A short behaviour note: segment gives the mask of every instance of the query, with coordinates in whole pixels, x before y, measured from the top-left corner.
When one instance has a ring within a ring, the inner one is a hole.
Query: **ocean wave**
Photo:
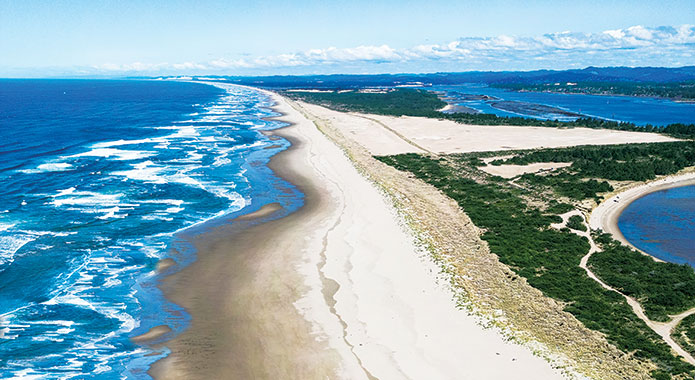
[[[23,194],[29,203],[18,209],[16,197],[11,206],[2,204],[12,212],[2,216],[0,227],[0,253],[5,248],[13,258],[19,248],[33,255],[19,254],[11,268],[18,268],[33,256],[58,261],[48,271],[45,289],[38,301],[9,306],[0,319],[3,342],[20,348],[39,347],[42,354],[7,368],[0,368],[0,377],[22,373],[24,377],[57,378],[80,378],[94,376],[98,373],[124,373],[124,368],[143,369],[164,352],[153,356],[151,350],[126,344],[129,335],[167,317],[164,310],[178,310],[175,305],[168,304],[150,283],[155,273],[153,263],[170,254],[177,233],[247,207],[253,200],[253,186],[246,177],[247,155],[273,143],[252,128],[267,126],[258,116],[271,114],[255,110],[263,97],[234,89],[211,104],[200,105],[196,112],[181,115],[191,121],[151,124],[137,131],[83,146],[81,150],[47,158],[32,170],[46,182],[37,193]],[[183,262],[189,262],[195,256],[182,248]],[[186,322],[187,318],[182,310],[183,317],[177,316],[172,325]],[[51,175],[51,171],[66,171],[62,175]]]
[[[151,199],[149,200],[144,200],[139,202],[144,203],[165,204],[179,206],[186,203],[185,201],[177,199]]]
[[[89,151],[65,157],[67,158],[96,157],[113,158],[117,160],[135,160],[150,157],[156,154],[156,152],[146,151],[140,151],[124,150],[112,148],[105,148],[95,147]]]
[[[10,236],[0,236],[0,266],[4,265],[13,261],[16,253],[18,251],[25,245],[30,242],[36,239],[36,237],[28,235],[20,234],[14,234]]]
[[[27,169],[19,170],[19,172],[29,174],[35,173],[50,172],[60,172],[69,170],[73,169],[73,165],[63,162],[51,162],[47,163],[41,164],[34,169]]]
[[[91,146],[94,148],[110,148],[116,146],[137,145],[146,143],[150,143],[155,142],[160,140],[156,138],[147,138],[145,139],[129,140],[125,140],[121,139],[114,141],[96,143]]]
[[[52,197],[51,204],[56,207],[59,207],[67,205],[72,206],[103,206],[110,207],[118,205],[123,195],[121,194],[111,194],[86,191],[76,191],[76,187],[71,187],[71,188],[60,190]]]

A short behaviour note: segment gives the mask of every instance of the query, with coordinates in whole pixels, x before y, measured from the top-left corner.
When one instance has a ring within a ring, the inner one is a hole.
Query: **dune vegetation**
[[[569,230],[586,228],[582,221],[575,219],[566,228],[557,229],[550,226],[560,220],[559,215],[575,208],[583,201],[601,198],[601,193],[612,189],[606,177],[613,177],[610,170],[606,170],[604,177],[588,170],[578,157],[591,152],[607,159],[625,152],[625,146],[608,146],[597,150],[582,147],[518,152],[504,162],[535,162],[548,159],[546,155],[559,156],[566,162],[575,160],[577,164],[548,173],[525,174],[510,180],[490,175],[477,168],[483,164],[479,157],[493,154],[479,153],[432,156],[405,154],[377,158],[434,186],[456,201],[477,226],[483,229],[482,237],[501,261],[546,295],[566,304],[565,310],[573,315],[587,327],[605,334],[607,340],[624,352],[653,363],[658,367],[652,374],[657,379],[692,377],[695,373],[695,367],[676,356],[658,334],[635,314],[621,294],[604,289],[578,265],[590,248],[588,239]],[[658,262],[616,242],[606,235],[593,233],[601,250],[590,257],[589,266],[604,282],[639,301],[651,319],[659,321],[668,320],[668,316],[695,307],[695,271],[689,266]],[[665,144],[637,147],[630,158],[638,161],[645,157],[671,162],[678,161],[674,153],[678,149],[658,149]],[[630,178],[642,179],[645,174],[637,169]],[[692,166],[695,160],[689,156],[688,161],[681,164]],[[580,183],[587,186],[577,188]]]

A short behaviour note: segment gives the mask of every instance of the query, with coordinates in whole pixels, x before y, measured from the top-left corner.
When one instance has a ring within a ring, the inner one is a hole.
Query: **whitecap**
[[[104,213],[104,215],[98,217],[98,219],[103,219],[120,218],[124,218],[129,214],[115,214],[118,213],[121,209],[117,206],[115,207],[104,209],[99,209],[95,211],[98,213]]]
[[[66,320],[40,320],[30,322],[34,325],[55,325],[69,327],[75,324],[75,322],[74,321]]]
[[[32,369],[23,369],[13,374],[13,378],[17,380],[39,380],[44,378],[43,374],[38,373]]]
[[[85,152],[69,156],[66,158],[93,157],[102,157],[109,158],[113,157],[117,160],[132,160],[145,158],[157,154],[154,152],[148,151],[144,151],[124,150],[112,148],[93,148],[92,150]]]
[[[47,172],[57,172],[69,170],[73,168],[71,164],[63,162],[54,162],[50,163],[46,163],[38,165],[35,169],[28,169],[20,170],[20,172],[27,174]]]
[[[166,204],[179,206],[182,204],[187,203],[182,200],[174,199],[153,199],[151,200],[143,200],[138,202],[143,203],[164,204]]]
[[[140,218],[143,220],[152,221],[158,220],[167,221],[173,221],[173,218],[171,217],[167,217],[160,215],[154,214],[150,214],[148,215],[144,215]]]
[[[61,190],[55,195],[50,203],[56,207],[60,207],[65,205],[72,206],[114,206],[120,203],[121,194],[108,194],[86,191],[75,191],[75,187],[63,190]]]
[[[216,157],[215,158],[212,164],[212,166],[217,167],[230,164],[232,162],[231,159],[227,158],[226,154],[224,155],[223,155]]]
[[[108,148],[116,146],[135,145],[147,143],[157,142],[160,140],[158,139],[145,138],[147,139],[131,140],[124,140],[122,139],[114,141],[105,142],[97,143],[92,145],[93,148]]]
[[[58,296],[51,299],[41,304],[48,305],[69,304],[86,308],[93,310],[96,308],[89,302],[81,298],[71,294],[66,295]]]
[[[18,234],[10,236],[0,236],[0,265],[5,264],[14,260],[15,253],[20,249],[26,244],[36,239],[34,237],[26,235],[16,235]]]
[[[55,331],[55,334],[62,335],[68,334],[75,331],[75,329],[66,327],[67,328],[61,328]]]
[[[60,162],[56,162],[58,163],[49,163],[38,165],[37,169],[44,171],[64,171],[69,169],[72,168],[72,165],[68,163]]]
[[[78,233],[75,231],[66,231],[62,232],[48,231],[23,230],[22,230],[18,231],[24,233],[31,235],[42,236],[48,235],[58,237],[63,237],[76,234]]]
[[[15,224],[7,223],[0,223],[0,232],[7,230],[15,226]]]
[[[155,165],[151,160],[130,165],[134,168],[133,169],[124,171],[118,171],[111,173],[114,175],[127,177],[128,179],[144,181],[145,182],[163,184],[167,182],[165,178],[161,177],[160,175],[164,169],[162,166]]]
[[[202,184],[198,181],[191,177],[180,172],[177,173],[173,175],[165,177],[168,181],[173,182],[184,184],[197,187],[203,188]]]
[[[52,336],[34,336],[33,338],[32,336],[32,341],[45,342],[63,342],[64,340],[63,338],[59,338]]]

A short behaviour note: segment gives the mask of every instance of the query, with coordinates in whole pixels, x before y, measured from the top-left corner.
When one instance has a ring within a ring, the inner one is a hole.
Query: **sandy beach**
[[[622,211],[633,201],[650,193],[670,188],[691,185],[695,184],[695,172],[687,172],[659,179],[643,184],[636,184],[626,188],[620,189],[612,194],[594,209],[591,214],[589,220],[589,225],[591,229],[601,229],[606,232],[611,234],[615,239],[641,252],[642,252],[627,241],[618,228],[618,220]]]
[[[562,373],[524,346],[509,342],[494,329],[484,329],[475,317],[456,307],[454,294],[439,276],[439,269],[421,249],[384,193],[357,170],[342,150],[327,138],[308,120],[279,97],[274,96],[284,120],[294,125],[272,133],[290,139],[293,147],[273,158],[271,168],[300,189],[306,196],[305,207],[287,217],[263,223],[257,223],[273,215],[274,209],[243,218],[228,226],[219,227],[192,238],[198,252],[198,261],[164,280],[161,287],[167,297],[185,308],[192,318],[190,327],[172,340],[163,344],[171,350],[170,356],[152,366],[151,373],[157,379],[250,379],[322,379],[326,378],[367,379],[452,379],[563,378]]]

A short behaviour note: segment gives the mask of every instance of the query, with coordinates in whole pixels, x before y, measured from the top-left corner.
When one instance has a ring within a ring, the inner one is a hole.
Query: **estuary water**
[[[272,173],[266,165],[271,156],[288,147],[288,141],[269,138],[261,132],[280,127],[282,123],[263,119],[273,115],[270,98],[256,91],[230,86],[219,88],[203,84],[165,81],[33,80],[0,80],[0,378],[66,379],[71,378],[150,378],[145,372],[151,363],[166,355],[166,350],[154,352],[129,340],[162,323],[171,326],[175,335],[189,323],[185,311],[165,300],[156,286],[155,265],[174,250],[182,264],[195,260],[195,251],[176,235],[209,219],[221,220],[256,210],[268,202],[281,202],[288,213],[302,205],[302,195]]]
[[[543,119],[573,120],[577,117],[569,117],[563,114],[530,112],[531,107],[523,107],[523,105],[540,105],[556,108],[560,111],[580,114],[586,116],[619,121],[630,122],[640,125],[650,124],[660,126],[675,123],[681,123],[690,124],[695,122],[695,103],[681,103],[663,99],[645,97],[613,96],[527,92],[517,92],[494,88],[478,84],[466,84],[460,85],[427,87],[428,90],[441,91],[452,97],[462,99],[453,102],[485,113],[495,114],[499,116],[518,116],[531,117]],[[505,101],[520,106],[499,108],[499,101]],[[475,99],[468,95],[485,95],[493,99]]]

